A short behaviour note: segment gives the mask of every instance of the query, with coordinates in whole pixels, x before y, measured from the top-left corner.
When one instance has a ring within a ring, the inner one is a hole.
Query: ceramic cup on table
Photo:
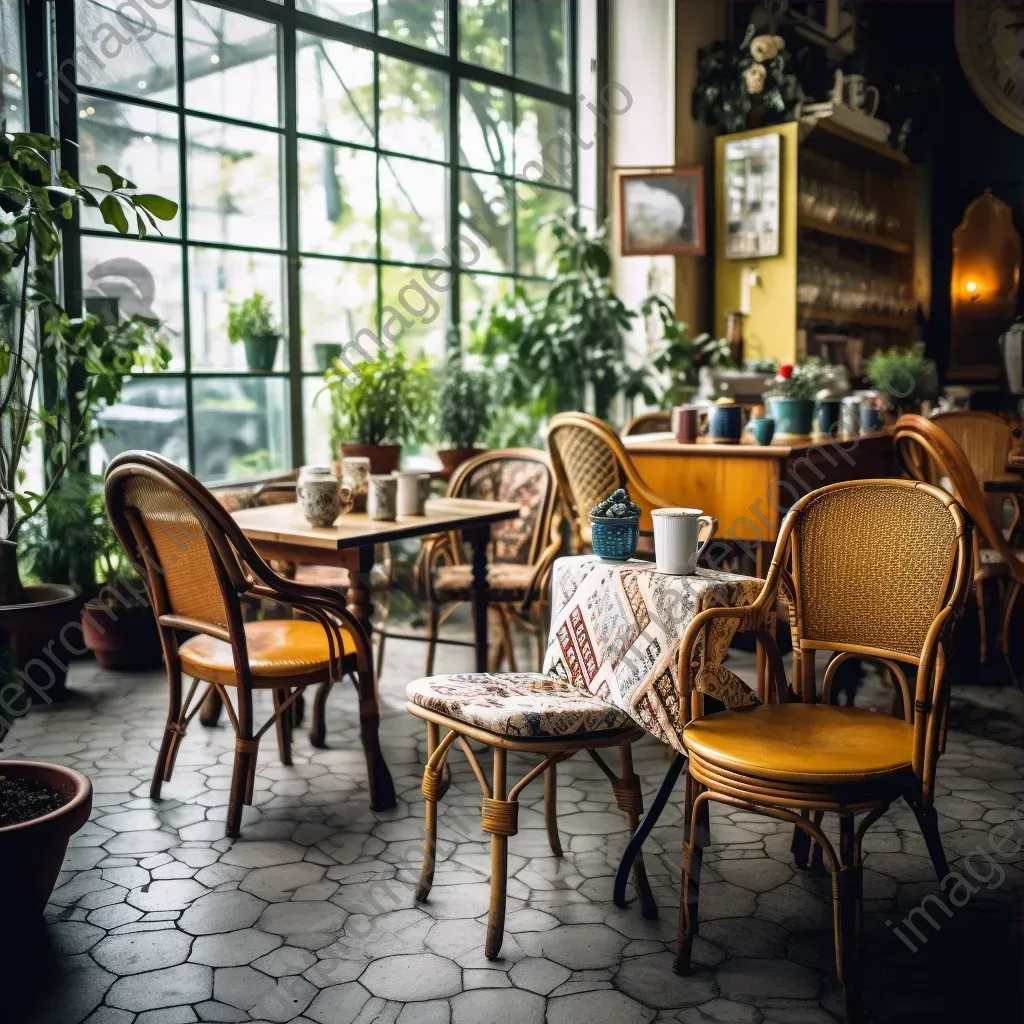
[[[860,416],[862,405],[861,399],[856,396],[847,396],[842,399],[840,411],[840,422],[841,432],[848,436],[857,436],[860,431]]]
[[[430,482],[430,474],[423,473],[396,471],[394,475],[397,481],[397,515],[402,516],[424,516],[426,500],[429,496]]]
[[[769,416],[760,416],[748,420],[747,428],[756,443],[761,446],[766,446],[770,444],[774,436],[775,428],[775,422],[773,418]]]
[[[718,522],[715,517],[704,515],[700,509],[680,508],[660,508],[652,511],[657,572],[677,576],[695,574],[698,558],[717,531]],[[707,525],[707,533],[703,540],[699,540],[701,525]]]
[[[840,421],[841,411],[841,404],[839,400],[831,399],[823,399],[816,402],[814,412],[814,427],[816,432],[823,434],[832,434],[837,428]]]
[[[674,406],[671,413],[671,429],[678,443],[693,443],[700,434],[700,411],[696,406],[690,405]]]
[[[341,484],[349,488],[352,498],[352,512],[365,512],[367,507],[370,473],[370,461],[368,457],[347,456],[343,458],[341,468]]]
[[[881,430],[884,424],[884,412],[880,405],[873,402],[870,404],[866,403],[860,407],[860,432],[864,434],[873,433]]]
[[[368,510],[369,519],[377,521],[395,521],[397,513],[397,497],[398,479],[392,475],[378,475],[374,474],[369,477]]]
[[[708,434],[713,441],[719,443],[738,443],[743,432],[743,407],[735,404],[717,405],[711,408],[708,413]]]
[[[296,496],[301,511],[308,522],[315,527],[330,527],[342,510],[342,490],[331,466],[327,465],[307,465],[300,469],[296,486]],[[350,493],[346,487],[344,497],[348,499]]]

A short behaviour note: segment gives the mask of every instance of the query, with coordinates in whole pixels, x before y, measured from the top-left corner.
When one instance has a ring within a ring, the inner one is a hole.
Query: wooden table
[[[761,446],[747,439],[738,444],[721,444],[704,440],[682,445],[669,433],[632,435],[622,440],[643,480],[658,494],[682,507],[698,507],[719,520],[718,539],[737,543],[755,556],[756,574],[763,578],[785,513],[797,499],[812,490],[838,481],[896,476],[891,433],[886,431],[845,439],[824,435]]]

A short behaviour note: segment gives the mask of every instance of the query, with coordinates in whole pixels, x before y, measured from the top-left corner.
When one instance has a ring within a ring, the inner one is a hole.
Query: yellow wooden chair
[[[651,537],[653,528],[650,513],[652,509],[671,506],[673,502],[659,496],[644,483],[617,434],[604,422],[588,414],[572,412],[553,416],[548,429],[547,440],[552,463],[563,504],[567,511],[575,550],[591,546],[592,540],[588,511],[620,487],[626,487],[633,501],[644,510],[640,520],[641,536]]]
[[[845,990],[847,1019],[856,1019],[860,1008],[860,932],[862,909],[862,841],[865,833],[899,797],[905,798],[917,817],[938,878],[948,873],[933,804],[936,764],[943,745],[948,699],[946,668],[952,636],[971,584],[970,521],[952,495],[928,484],[903,480],[870,480],[832,485],[810,493],[796,503],[785,520],[763,590],[750,608],[714,608],[697,615],[686,632],[679,654],[681,705],[689,719],[682,736],[689,756],[684,815],[683,874],[675,970],[687,973],[697,924],[702,851],[707,842],[710,800],[796,824],[825,853],[832,876],[836,969]],[[770,671],[770,703],[703,716],[702,697],[686,676],[692,652],[706,625],[718,617],[736,617],[766,642]],[[848,658],[872,659],[888,669],[899,692],[902,720],[861,708],[831,704],[836,669]],[[794,674],[802,700],[786,703],[785,669],[763,626],[782,589],[792,603]],[[818,651],[834,652],[825,672],[821,704],[814,699],[814,658]],[[838,851],[820,826],[825,812],[839,815]],[[916,668],[916,683],[909,682],[906,667]]]

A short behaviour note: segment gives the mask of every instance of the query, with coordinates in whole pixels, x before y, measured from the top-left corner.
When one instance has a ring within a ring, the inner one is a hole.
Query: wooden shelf
[[[799,227],[803,230],[807,230],[832,237],[848,240],[902,254],[908,254],[912,253],[912,247],[907,243],[881,235],[838,224],[830,223],[802,215],[798,219]]]
[[[902,316],[880,314],[864,311],[830,309],[815,307],[798,307],[798,321],[818,320],[840,325],[847,324],[896,330],[909,331],[914,327],[914,314]]]

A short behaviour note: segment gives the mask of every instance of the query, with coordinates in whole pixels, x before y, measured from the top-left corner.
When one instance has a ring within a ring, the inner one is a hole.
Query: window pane
[[[464,346],[468,345],[475,327],[474,321],[479,317],[486,315],[495,302],[512,291],[515,282],[513,278],[482,274],[463,275],[460,281],[460,300],[462,320],[462,337]]]
[[[567,90],[567,83],[565,52],[565,14],[563,0],[515,0],[516,50],[515,76],[556,89]]]
[[[302,11],[368,31],[373,32],[373,0],[296,0],[296,9]]]
[[[443,0],[378,0],[379,31],[383,35],[413,45],[441,52],[447,52],[444,11],[445,5]]]
[[[373,52],[368,50],[302,32],[296,34],[298,131],[372,146],[374,139]]]
[[[373,357],[377,343],[377,269],[375,265],[303,257],[300,274],[303,366],[306,370],[322,369],[353,341]],[[365,334],[357,337],[361,331],[368,331],[372,337]]]
[[[83,235],[81,241],[82,263],[82,292],[84,301],[104,297],[117,301],[119,316],[123,319],[136,314],[158,318],[164,323],[166,335],[173,352],[172,370],[181,370],[184,366],[181,249],[175,244],[110,237]]]
[[[103,464],[125,451],[143,450],[156,452],[178,465],[187,468],[188,452],[185,380],[155,376],[133,378],[125,381],[120,403],[101,411],[99,419],[105,433],[97,442]]]
[[[511,92],[464,80],[461,84],[459,140],[461,164],[475,169],[506,174],[513,174],[512,119],[512,97]]]
[[[420,262],[435,258],[445,258],[447,211],[447,172],[444,167],[400,158],[382,156],[379,164],[382,230],[381,245],[383,258],[400,262]]]
[[[473,242],[476,249],[463,245],[462,266],[509,273],[514,270],[513,206],[515,199],[512,182],[494,176],[461,172],[460,177],[460,220],[463,234]]]
[[[193,380],[193,413],[195,434],[196,474],[201,480],[230,480],[254,476],[289,469],[290,457],[288,410],[286,380],[279,378],[201,378]]]
[[[304,378],[302,388],[303,400],[304,443],[305,449],[304,458],[305,464],[324,464],[333,462],[338,454],[331,449],[331,418],[330,397],[323,389],[322,378]]]
[[[459,54],[462,60],[503,72],[510,72],[510,52],[509,39],[510,35],[509,0],[459,0]]]
[[[524,96],[516,96],[517,121],[515,139],[515,175],[552,185],[570,186],[573,154],[570,113],[568,109],[543,101]]]
[[[302,261],[299,283],[302,295],[302,366],[304,370],[322,370],[352,342],[374,355],[377,343],[377,267],[371,263],[349,263],[341,260],[313,259],[306,257]],[[360,335],[360,330],[370,333]]]
[[[446,334],[449,322],[448,313],[448,291],[443,287],[448,281],[447,273],[437,280],[438,271],[398,267],[383,267],[382,273],[381,338],[389,344],[400,344],[409,355],[416,356],[422,353],[433,360],[444,356]]]
[[[539,276],[551,276],[555,270],[551,257],[555,245],[550,222],[553,215],[571,206],[571,198],[567,193],[518,183],[517,187],[517,213],[516,222],[518,273]]]
[[[185,101],[188,108],[275,126],[279,124],[277,63],[278,29],[273,23],[248,17],[192,0],[185,0],[183,5],[184,37]]]
[[[283,281],[284,257],[263,253],[251,253],[190,246],[189,253],[191,349],[193,369],[247,369],[244,343],[232,344],[226,335],[228,302],[238,303],[259,292],[266,296],[274,310],[274,317],[280,327],[284,322]],[[286,342],[282,340],[278,346],[275,369],[284,370],[287,366]]]
[[[373,152],[299,139],[300,213],[300,248],[306,252],[375,258],[377,253],[376,210],[376,157]]]
[[[76,36],[75,72],[79,87],[93,87],[169,103],[176,103],[175,5],[120,4],[114,17],[109,0],[79,0],[75,4]]]
[[[0,0],[0,107],[6,120],[7,130],[11,132],[25,131],[26,112],[23,82],[24,74],[22,63],[22,25],[19,0]]]
[[[384,149],[439,160],[447,159],[446,137],[447,81],[446,75],[417,64],[381,56],[379,60],[380,88],[380,147]]]
[[[189,235],[198,240],[278,248],[281,243],[279,181],[279,136],[274,133],[190,117],[187,121],[189,192]]]
[[[96,166],[105,164],[137,184],[142,191],[157,194],[180,203],[179,180],[178,117],[173,113],[96,97],[79,97],[79,179],[84,184],[109,188],[109,179],[95,171]],[[81,206],[82,226],[114,231],[105,225],[98,210]],[[172,238],[180,235],[180,211],[173,221],[158,221],[159,233]],[[137,226],[129,219],[133,231]]]

